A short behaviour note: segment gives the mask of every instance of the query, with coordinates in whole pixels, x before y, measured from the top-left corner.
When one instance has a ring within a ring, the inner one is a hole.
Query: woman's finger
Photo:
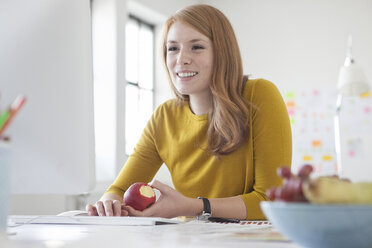
[[[96,205],[96,209],[97,209],[98,216],[106,216],[105,210],[103,204],[103,202],[101,201],[97,201],[95,205]]]
[[[105,211],[105,215],[108,216],[113,216],[113,204],[112,200],[105,200],[103,203]]]
[[[129,216],[145,216],[142,211],[137,210],[130,206],[127,205],[122,208],[127,211]]]
[[[128,216],[129,214],[127,210],[125,205],[122,204],[121,207],[121,216]]]
[[[112,204],[113,216],[121,216],[121,207],[122,203],[120,201],[116,200],[114,200]]]
[[[86,210],[89,216],[96,216],[98,215],[96,207],[90,204],[86,205]]]
[[[157,180],[154,180],[148,184],[150,186],[160,191],[161,192],[165,192],[169,190],[170,189],[172,188],[167,185]]]

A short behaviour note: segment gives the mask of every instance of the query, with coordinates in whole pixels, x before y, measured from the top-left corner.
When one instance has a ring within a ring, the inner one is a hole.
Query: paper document
[[[9,216],[9,221],[17,225],[30,224],[58,224],[81,225],[103,225],[126,226],[147,226],[167,224],[176,224],[182,223],[184,222],[176,219],[172,219],[155,217],[133,217],[125,216],[119,217],[107,216],[103,217],[99,216],[61,216],[47,215],[33,216],[21,215],[17,216],[13,215],[14,216]]]

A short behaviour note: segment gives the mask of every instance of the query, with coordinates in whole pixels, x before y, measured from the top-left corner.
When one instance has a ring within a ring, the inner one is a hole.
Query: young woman
[[[177,98],[165,102],[157,108],[146,126],[133,154],[131,155],[115,181],[96,204],[87,206],[87,210],[90,215],[123,215],[169,217],[182,216],[199,216],[210,202],[212,216],[219,217],[245,219],[265,219],[259,205],[260,201],[268,199],[265,192],[269,187],[278,185],[282,182],[276,175],[276,169],[281,166],[291,164],[291,130],[285,105],[277,88],[270,82],[263,79],[248,80],[243,74],[241,56],[233,29],[227,18],[216,8],[206,5],[192,5],[179,10],[166,21],[163,48],[164,59],[173,90]],[[153,181],[150,185],[161,192],[161,196],[156,203],[143,211],[138,211],[123,204],[123,193],[133,182],[149,182],[164,162],[171,173],[174,189],[158,181]],[[209,200],[200,199],[196,197],[203,197]]]

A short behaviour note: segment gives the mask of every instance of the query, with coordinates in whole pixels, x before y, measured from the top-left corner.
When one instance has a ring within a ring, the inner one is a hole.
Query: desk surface
[[[276,232],[272,226],[267,224],[248,223],[242,224],[231,224],[205,223],[198,221],[191,221],[186,223],[154,226],[125,226],[81,225],[31,224],[27,224],[10,227],[8,229],[9,247],[14,248],[20,247],[25,248],[43,247],[48,248],[73,247],[79,248],[90,247],[102,247],[106,248],[123,246],[124,247],[215,247],[248,247],[277,248],[281,247],[298,248],[294,243],[284,240],[282,236]]]

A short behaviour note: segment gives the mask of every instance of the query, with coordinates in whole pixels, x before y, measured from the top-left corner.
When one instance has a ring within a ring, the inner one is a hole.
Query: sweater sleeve
[[[113,183],[108,189],[105,193],[113,193],[122,196],[128,187],[132,184],[136,182],[150,182],[156,173],[159,169],[163,162],[158,152],[156,142],[157,141],[156,134],[156,126],[159,120],[161,120],[161,105],[153,114],[143,131],[143,132],[133,152],[129,157],[116,179]]]
[[[292,152],[292,142],[291,129],[287,109],[280,93],[274,84],[265,80],[258,80],[253,86],[250,101],[252,105],[251,117],[251,128],[250,133],[253,146],[253,189],[249,192],[241,196],[246,204],[247,214],[247,219],[266,219],[260,208],[260,201],[267,200],[266,191],[270,187],[280,185],[282,181],[276,174],[277,168],[284,165],[291,166]]]

